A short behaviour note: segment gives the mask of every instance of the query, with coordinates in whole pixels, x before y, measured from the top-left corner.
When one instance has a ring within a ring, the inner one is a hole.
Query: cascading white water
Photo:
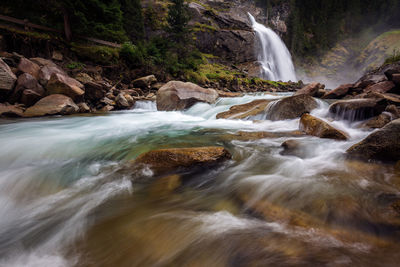
[[[297,81],[295,71],[290,52],[287,48],[284,43],[276,33],[272,30],[257,22],[253,16],[249,13],[248,13],[254,30],[261,46],[257,48],[258,58],[262,68],[261,73],[261,78],[276,81],[280,80],[283,81]]]

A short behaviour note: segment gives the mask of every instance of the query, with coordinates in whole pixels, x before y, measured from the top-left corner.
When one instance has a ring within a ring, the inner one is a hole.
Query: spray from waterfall
[[[295,71],[290,52],[289,51],[282,40],[280,38],[274,31],[257,22],[253,16],[248,12],[253,29],[256,33],[260,45],[257,49],[258,56],[258,60],[261,65],[261,78],[269,80],[278,81],[278,80],[285,81],[297,81]]]

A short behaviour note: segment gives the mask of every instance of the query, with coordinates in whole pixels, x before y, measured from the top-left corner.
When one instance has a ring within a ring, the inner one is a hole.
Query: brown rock
[[[333,90],[326,93],[322,98],[325,99],[340,99],[347,95],[354,85],[352,84],[344,84],[342,85],[341,85],[337,88]]]
[[[23,115],[24,110],[20,107],[17,105],[12,105],[0,103],[0,117],[22,117]]]
[[[29,60],[35,63],[41,67],[47,66],[58,67],[55,63],[50,60],[38,57],[34,58],[30,58]]]
[[[388,91],[392,90],[395,86],[395,84],[391,81],[385,81],[383,82],[377,83],[369,86],[363,91],[367,93],[369,92],[384,93],[390,92]]]
[[[33,106],[27,109],[24,114],[24,117],[33,117],[51,115],[67,115],[79,112],[78,106],[74,103],[72,99],[64,95],[58,94],[54,94],[43,98],[40,100]]]
[[[297,140],[289,139],[282,143],[281,146],[284,149],[279,153],[282,155],[290,155],[300,157],[304,157],[304,146]]]
[[[393,119],[396,119],[400,118],[400,109],[396,106],[394,105],[390,105],[386,107],[385,111],[390,113]]]
[[[39,74],[39,82],[43,85],[45,86],[48,82],[53,74],[67,75],[63,70],[53,63],[53,65],[46,65],[40,69]]]
[[[161,111],[165,111],[182,110],[189,108],[198,102],[214,103],[218,97],[218,93],[212,89],[205,89],[195,84],[188,82],[174,81],[170,81],[158,90],[157,95],[157,109]]]
[[[108,112],[114,110],[114,106],[110,105],[108,105],[104,106],[101,110],[102,111]]]
[[[263,113],[268,105],[271,101],[272,100],[268,100],[262,99],[260,100],[255,100],[249,103],[238,105],[232,106],[228,111],[217,114],[216,118],[219,119],[243,119]]]
[[[369,128],[373,129],[382,128],[392,120],[391,114],[387,112],[383,112],[383,113],[377,116],[372,118],[363,124],[361,127],[365,128]]]
[[[227,92],[219,90],[216,90],[218,94],[219,97],[240,97],[244,95],[242,93],[234,92]]]
[[[339,130],[335,128],[326,122],[309,114],[303,114],[300,120],[300,127],[299,125],[300,130],[306,133],[306,134],[322,138],[326,138],[338,140],[346,140],[348,139],[348,135],[342,131]]]
[[[95,102],[96,102],[105,97],[107,91],[102,84],[94,82],[87,82],[85,85],[85,98],[90,101]]]
[[[3,91],[8,92],[12,90],[17,79],[17,78],[8,65],[0,58],[0,91]]]
[[[52,55],[52,59],[57,61],[61,61],[63,60],[63,56],[61,52],[57,51],[53,51]]]
[[[122,93],[120,93],[115,99],[116,104],[119,108],[124,109],[130,108],[131,106],[128,101]]]
[[[150,196],[159,198],[160,197],[164,197],[169,195],[175,190],[181,186],[182,182],[181,179],[183,178],[179,175],[168,175],[170,176],[163,177],[159,179],[158,179],[150,186],[149,191]]]
[[[300,131],[278,132],[256,132],[240,131],[234,134],[226,134],[222,136],[222,139],[226,141],[237,140],[246,141],[257,140],[267,138],[272,138],[293,137],[300,137],[304,136],[304,133]]]
[[[354,88],[359,88],[363,89],[371,85],[378,83],[383,82],[388,80],[386,76],[383,74],[367,74],[361,78],[355,83]]]
[[[82,103],[78,103],[77,105],[79,109],[79,113],[86,113],[90,112],[90,107],[84,102],[80,102]]]
[[[153,83],[154,85],[157,81],[156,77],[154,75],[150,75],[148,76],[139,78],[133,81],[132,84],[135,87],[145,89],[150,88]]]
[[[33,76],[27,73],[18,76],[17,85],[13,93],[10,97],[9,101],[12,103],[18,102],[23,104],[27,106],[27,107],[31,106],[37,102],[41,98],[46,94],[43,88]]]
[[[75,77],[75,79],[82,83],[82,84],[86,85],[86,84],[94,81],[94,79],[86,73],[82,72],[78,73]]]
[[[37,64],[25,58],[22,58],[18,66],[18,70],[24,73],[28,73],[37,79],[39,78],[39,74],[40,68]]]
[[[315,96],[318,92],[318,90],[326,88],[324,87],[326,86],[320,83],[314,82],[307,85],[301,89],[296,92],[295,92],[294,96],[301,95],[306,94],[304,95]]]
[[[277,101],[277,102],[271,104],[269,109],[267,113],[267,118],[274,121],[281,120],[294,119],[300,117],[302,114],[311,112],[314,109],[318,107],[318,105],[315,99],[308,95],[299,95],[285,98]]]
[[[161,149],[148,152],[141,155],[134,161],[135,165],[148,165],[153,171],[155,175],[158,175],[171,172],[178,172],[182,170],[189,170],[195,167],[207,165],[212,165],[220,163],[231,158],[231,154],[223,147],[196,147],[192,148],[181,148]]]
[[[369,135],[365,139],[349,148],[346,152],[350,155],[365,159],[369,159],[393,162],[400,160],[400,119],[396,119],[385,126],[381,129]]]
[[[358,120],[362,120],[373,117],[378,115],[386,109],[387,101],[383,99],[377,99],[369,98],[367,99],[359,99],[341,100],[334,103],[329,107],[329,112],[337,117],[344,119],[353,121]]]
[[[46,88],[48,94],[62,94],[70,97],[74,100],[78,100],[82,99],[83,96],[85,92],[86,91],[82,90],[83,86],[81,83],[74,79],[70,77],[60,74],[53,73],[50,79],[47,84]]]
[[[400,84],[400,73],[397,73],[392,75],[392,79],[391,79],[395,84],[395,85],[399,86]]]

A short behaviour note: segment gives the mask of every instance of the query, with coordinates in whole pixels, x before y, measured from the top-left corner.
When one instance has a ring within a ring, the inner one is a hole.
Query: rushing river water
[[[77,116],[1,122],[0,130],[0,266],[397,266],[400,261],[399,229],[400,220],[390,205],[399,198],[400,176],[393,166],[347,160],[344,151],[370,133],[357,128],[358,124],[335,120],[332,125],[349,133],[352,138],[347,142],[309,137],[283,137],[246,141],[235,140],[228,136],[238,131],[264,131],[277,132],[297,130],[299,120],[278,121],[216,120],[214,116],[235,104],[247,103],[257,98],[277,98],[271,94],[220,99],[216,105],[198,104],[184,112],[157,112],[152,102],[138,102],[134,110],[95,116]],[[186,180],[174,192],[153,191],[154,183],[144,172],[140,179],[133,179],[129,172],[121,171],[126,163],[142,153],[157,148],[205,146],[222,145],[232,153],[233,159],[217,169],[209,169]],[[300,156],[281,155],[281,143],[288,139],[296,139],[306,147]],[[327,104],[320,101],[320,107],[311,114],[327,120]]]

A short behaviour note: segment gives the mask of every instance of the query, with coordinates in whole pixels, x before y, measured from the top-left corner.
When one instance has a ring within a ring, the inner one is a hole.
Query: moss
[[[7,31],[22,35],[33,38],[38,39],[46,40],[50,40],[54,38],[54,37],[50,35],[45,33],[41,33],[36,31],[26,31],[14,28],[9,26],[1,25],[0,24],[0,28],[3,29],[7,30]]]
[[[119,58],[119,49],[117,48],[113,48],[105,46],[91,45],[82,45],[74,43],[72,43],[72,46],[71,50],[75,52],[80,58],[92,61],[99,64],[113,64],[118,62]]]
[[[206,24],[202,24],[198,22],[196,22],[193,29],[196,32],[200,31],[203,32],[214,32],[218,30],[214,27],[210,25]]]
[[[80,70],[84,68],[85,66],[86,65],[80,62],[77,62],[73,61],[69,63],[65,66],[69,69],[74,70]]]

